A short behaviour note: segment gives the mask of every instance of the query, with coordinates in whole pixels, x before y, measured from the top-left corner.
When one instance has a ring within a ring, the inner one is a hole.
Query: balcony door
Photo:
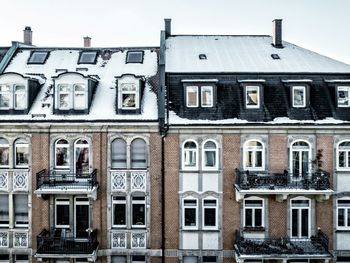
[[[74,219],[75,237],[78,238],[88,238],[89,234],[88,230],[90,226],[89,224],[90,218],[89,207],[89,203],[88,198],[75,197],[75,212]]]
[[[307,142],[303,141],[295,141],[291,146],[291,170],[293,178],[294,179],[301,179],[309,175],[311,168],[311,161],[310,156],[311,158],[310,146]]]
[[[295,200],[291,200],[291,237],[294,238],[309,238],[310,236],[310,225],[311,220],[310,215],[310,200],[308,199],[297,199]]]

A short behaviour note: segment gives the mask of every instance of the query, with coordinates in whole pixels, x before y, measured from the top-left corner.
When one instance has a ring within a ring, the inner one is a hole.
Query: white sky
[[[24,26],[31,26],[33,31],[33,44],[40,46],[83,46],[83,41],[82,37],[87,35],[92,37],[92,45],[98,47],[139,46],[158,46],[160,31],[164,26],[163,18],[172,18],[172,34],[272,34],[272,25],[271,21],[275,18],[283,18],[283,38],[288,41],[301,46],[350,64],[350,0],[171,0],[41,0],[0,0],[1,17],[0,30],[0,46],[9,46],[12,40],[22,41]]]

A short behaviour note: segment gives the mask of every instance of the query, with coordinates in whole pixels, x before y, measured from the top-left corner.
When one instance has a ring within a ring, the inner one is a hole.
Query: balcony
[[[29,170],[27,169],[0,169],[0,192],[28,192],[29,188]]]
[[[147,231],[137,230],[114,230],[112,231],[111,232],[111,248],[120,250],[131,249],[135,250],[140,249],[146,249],[147,247]]]
[[[326,200],[332,195],[333,191],[330,187],[329,173],[322,170],[318,170],[315,172],[298,177],[294,177],[285,170],[283,173],[267,173],[263,171],[261,172],[243,171],[236,169],[236,182],[234,186],[236,190],[236,197],[237,201],[242,200],[246,194],[275,194],[277,201],[286,200],[288,195],[293,194],[312,195],[316,195],[319,200]]]
[[[147,186],[148,172],[145,170],[112,170],[110,171],[111,185],[111,192],[146,192],[147,190]]]
[[[0,251],[4,249],[6,251],[8,251],[8,248],[28,248],[29,245],[28,230],[22,230],[18,229],[14,230],[10,229],[12,230],[0,230]]]
[[[308,239],[288,238],[289,237],[274,239],[270,238],[256,239],[248,239],[241,236],[239,231],[236,231],[236,239],[234,247],[236,259],[237,262],[241,262],[245,260],[249,260],[253,259],[257,260],[268,259],[307,259],[331,259],[332,256],[328,250],[328,238],[322,231],[318,230],[317,234]]]
[[[93,230],[90,234],[88,239],[79,239],[74,237],[70,237],[63,234],[61,229],[55,229],[51,232],[45,229],[37,236],[37,246],[38,248],[35,257],[41,259],[68,258],[85,258],[89,261],[96,261],[97,257],[98,246],[99,244],[97,240],[97,230]]]
[[[92,198],[96,201],[97,195],[97,190],[98,186],[97,177],[97,169],[93,170],[93,172],[85,174],[83,173],[73,173],[67,172],[67,173],[60,171],[60,173],[53,171],[47,171],[45,168],[36,174],[36,183],[37,187],[34,192],[38,197],[45,196],[51,194],[75,194],[87,195],[87,197]]]

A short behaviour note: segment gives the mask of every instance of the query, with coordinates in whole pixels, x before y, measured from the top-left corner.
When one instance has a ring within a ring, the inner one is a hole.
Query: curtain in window
[[[56,142],[56,147],[55,151],[56,157],[56,167],[68,167],[69,165],[69,155],[68,151],[69,147],[68,141],[61,139]]]
[[[18,224],[28,224],[28,196],[26,195],[15,195],[14,203],[15,219],[15,223]]]
[[[75,163],[76,171],[77,175],[85,174],[89,173],[89,145],[87,141],[85,140],[78,140],[75,145],[75,159],[76,157]]]
[[[116,139],[112,142],[111,149],[111,164],[112,168],[126,168],[127,164],[126,147],[126,142],[122,139]]]
[[[144,140],[140,139],[136,139],[132,141],[131,146],[131,168],[146,168],[147,166],[147,150],[146,143]]]
[[[15,142],[15,162],[16,166],[28,166],[29,160],[29,150],[28,143],[22,140],[20,140]]]
[[[184,165],[187,167],[192,167],[196,166],[197,158],[197,146],[193,141],[189,141],[184,144]]]
[[[0,224],[8,224],[9,222],[9,198],[7,194],[3,194],[1,195],[0,196]]]
[[[7,140],[3,138],[0,138],[0,165],[5,166],[9,165],[9,145]]]
[[[209,141],[205,143],[204,147],[205,157],[204,155],[205,161],[205,167],[215,167],[216,165],[216,145],[214,142],[210,141]]]

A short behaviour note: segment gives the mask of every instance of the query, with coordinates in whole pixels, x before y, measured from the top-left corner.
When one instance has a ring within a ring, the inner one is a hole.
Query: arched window
[[[89,173],[89,143],[84,139],[79,139],[75,142],[74,146],[75,158],[75,171],[77,175],[85,174]]]
[[[17,139],[15,143],[15,166],[18,167],[27,167],[29,163],[29,147],[28,143],[25,140],[21,139]]]
[[[301,179],[301,178],[306,176],[310,173],[311,169],[311,149],[309,144],[308,142],[299,140],[292,143],[291,148],[291,171],[294,178]]]
[[[195,142],[191,140],[190,141],[186,141],[183,145],[183,149],[182,154],[183,157],[182,164],[183,169],[194,169],[198,168],[198,163],[197,159],[198,153],[198,148],[196,142]]]
[[[127,161],[126,146],[126,142],[122,139],[119,138],[114,140],[113,141],[111,145],[111,167],[114,168],[126,168],[127,166]]]
[[[260,170],[264,169],[264,146],[261,141],[255,140],[250,140],[246,142],[245,141],[243,148],[243,165],[244,169],[250,169],[254,170],[256,169]]]
[[[0,138],[0,167],[3,166],[8,166],[9,164],[9,144],[7,140],[3,138]]]
[[[58,168],[69,168],[69,144],[67,140],[63,139],[60,139],[56,141],[55,146],[55,167]]]
[[[138,139],[133,140],[131,144],[131,168],[137,168],[135,169],[142,168],[147,168],[147,147],[146,142],[142,139],[138,138]]]
[[[338,144],[337,151],[337,168],[342,170],[346,170],[350,169],[350,141],[343,141]]]
[[[86,90],[85,85],[81,84],[78,84],[74,85],[74,109],[85,109],[86,107]]]
[[[218,153],[217,146],[215,142],[211,140],[207,141],[203,144],[203,169],[217,169],[218,167]]]

